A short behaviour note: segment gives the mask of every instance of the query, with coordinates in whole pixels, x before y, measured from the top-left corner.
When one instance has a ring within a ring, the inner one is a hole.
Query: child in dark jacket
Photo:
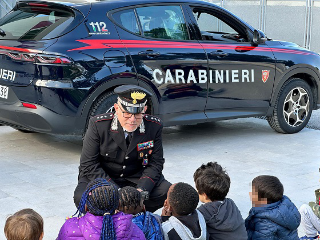
[[[135,187],[127,186],[120,189],[119,192],[120,197],[119,200],[119,210],[127,214],[133,214],[132,222],[136,224],[144,233],[147,240],[164,240],[163,232],[162,230],[160,216],[154,214],[150,212],[145,210],[145,208],[141,194]]]
[[[75,239],[80,240],[90,239],[95,240],[109,240],[113,239],[122,240],[145,240],[144,234],[132,221],[132,215],[125,214],[122,212],[116,212],[119,204],[119,196],[117,187],[104,179],[100,178],[92,181],[87,186],[86,190],[83,194],[78,208],[79,216],[67,219],[66,221],[60,230],[57,240]]]
[[[194,176],[195,185],[199,195],[200,201],[204,203],[198,209],[204,217],[206,222],[210,240],[224,240],[228,239],[247,240],[247,233],[245,227],[244,221],[238,208],[232,200],[226,197],[229,191],[230,185],[230,178],[218,163],[209,162],[205,166],[204,164],[195,171]]]
[[[162,219],[163,221],[162,226],[164,234],[166,240],[204,240],[208,239],[205,221],[202,215],[196,208],[199,201],[199,197],[196,191],[193,187],[188,184],[184,183],[178,183],[170,186],[164,205],[162,213]]]
[[[259,240],[269,239],[278,240],[299,240],[297,229],[300,223],[300,214],[295,205],[291,202],[289,198],[283,195],[283,186],[277,177],[265,175],[261,175],[253,179],[252,184],[252,192],[250,192],[250,196],[253,206],[249,213],[249,215],[245,221],[246,227],[248,234],[248,239]]]

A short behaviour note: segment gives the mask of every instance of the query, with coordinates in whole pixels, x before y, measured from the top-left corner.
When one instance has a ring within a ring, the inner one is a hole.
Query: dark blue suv
[[[116,98],[113,89],[119,85],[130,84],[139,85],[154,94],[149,101],[149,113],[161,117],[165,126],[196,123],[217,120],[256,116],[265,116],[273,130],[284,133],[295,133],[304,128],[309,120],[312,110],[320,108],[319,90],[320,64],[320,56],[295,44],[268,39],[262,32],[255,29],[226,10],[213,4],[195,0],[186,1],[178,0],[110,0],[95,2],[78,1],[62,2],[30,1],[18,1],[12,11],[0,20],[0,123],[24,131],[64,134],[83,134],[91,116],[111,111]]]

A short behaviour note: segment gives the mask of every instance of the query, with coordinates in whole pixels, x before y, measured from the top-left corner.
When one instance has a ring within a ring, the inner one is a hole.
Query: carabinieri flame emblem
[[[146,94],[142,92],[133,92],[132,91],[131,96],[133,99],[133,104],[136,104],[137,102],[137,100],[141,100],[141,99],[145,98]]]

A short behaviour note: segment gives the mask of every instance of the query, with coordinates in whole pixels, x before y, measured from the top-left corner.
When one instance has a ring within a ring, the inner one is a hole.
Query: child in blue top
[[[130,186],[126,186],[119,190],[119,210],[127,214],[133,214],[132,222],[136,224],[144,233],[147,240],[163,240],[164,238],[161,226],[160,217],[150,212],[145,210],[145,208],[141,194],[136,188]]]
[[[283,195],[284,190],[283,186],[276,176],[261,175],[253,179],[252,184],[252,192],[250,192],[250,196],[252,203],[252,207],[246,220],[245,223],[248,235],[248,240],[263,240],[267,239],[278,240],[299,240],[297,229],[300,223],[300,214],[295,205],[291,202],[289,198]]]

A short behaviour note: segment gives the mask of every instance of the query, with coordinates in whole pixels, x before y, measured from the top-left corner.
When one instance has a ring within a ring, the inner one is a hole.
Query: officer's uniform
[[[149,193],[149,200],[144,202],[148,211],[154,211],[163,206],[164,201],[166,198],[167,192],[171,184],[165,180],[162,174],[164,161],[162,143],[162,123],[159,118],[149,115],[145,115],[141,124],[133,133],[129,146],[127,147],[124,131],[117,119],[117,116],[111,113],[101,114],[90,119],[88,129],[84,139],[82,152],[80,162],[78,184],[74,194],[74,200],[77,207],[88,182],[96,178],[105,178],[109,181],[116,183],[119,187],[128,186],[133,186]]]

